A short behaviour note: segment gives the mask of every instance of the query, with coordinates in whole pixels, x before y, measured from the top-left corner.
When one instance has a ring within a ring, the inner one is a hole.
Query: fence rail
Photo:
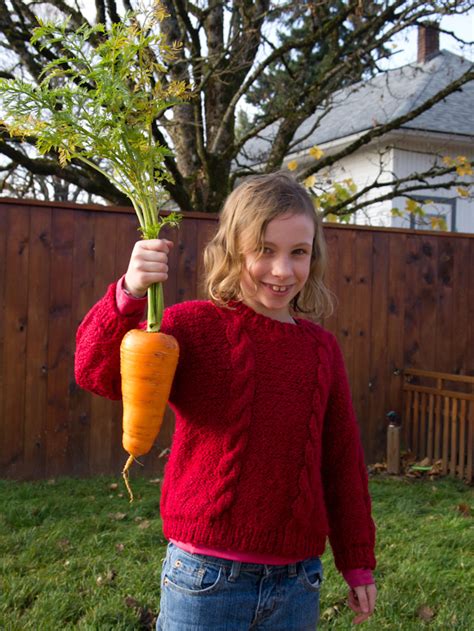
[[[124,455],[121,445],[121,405],[90,394],[76,387],[73,366],[76,328],[91,306],[103,295],[108,285],[125,273],[132,248],[138,237],[136,218],[131,208],[106,207],[0,199],[0,476],[15,478],[41,478],[59,475],[90,475],[120,472]],[[403,366],[455,374],[474,375],[474,273],[474,236],[348,226],[326,225],[325,231],[329,257],[327,284],[338,299],[335,314],[323,324],[336,335],[343,349],[367,461],[372,462],[384,456],[386,440],[386,415],[389,410],[403,411]],[[175,241],[170,257],[170,274],[164,289],[166,305],[204,297],[201,283],[203,272],[202,250],[217,228],[216,216],[203,213],[186,213],[179,231],[166,229],[163,235]],[[145,460],[145,472],[159,475],[164,461],[158,455],[171,444],[174,418],[169,410],[156,446]]]
[[[441,460],[443,475],[449,474],[471,482],[473,478],[474,424],[474,377],[463,376],[412,369],[406,369],[404,373],[405,379],[404,389],[405,413],[403,421],[405,447],[414,453],[418,459],[427,459],[429,464]],[[422,385],[425,381],[434,382],[433,386]],[[451,382],[455,385],[447,387],[445,382]],[[457,386],[460,390],[452,390]]]

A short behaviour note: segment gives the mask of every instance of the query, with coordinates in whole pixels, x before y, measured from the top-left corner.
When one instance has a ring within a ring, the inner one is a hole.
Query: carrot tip
[[[129,470],[132,464],[135,459],[133,455],[130,455],[126,462],[122,472],[122,476],[130,498],[130,503],[132,503],[134,499],[133,493],[129,482]]]

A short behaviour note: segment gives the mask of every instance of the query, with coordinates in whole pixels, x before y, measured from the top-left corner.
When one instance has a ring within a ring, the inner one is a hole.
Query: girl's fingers
[[[138,272],[143,271],[161,271],[168,270],[168,258],[152,259],[145,259],[141,258],[133,260],[132,268]]]
[[[349,591],[348,605],[351,609],[358,614],[353,620],[353,624],[360,624],[369,618],[372,614],[374,610],[377,590],[375,584],[369,585],[361,586]]]
[[[158,252],[168,252],[172,248],[174,244],[172,241],[165,239],[145,239],[136,243],[138,247],[143,250],[148,250]]]

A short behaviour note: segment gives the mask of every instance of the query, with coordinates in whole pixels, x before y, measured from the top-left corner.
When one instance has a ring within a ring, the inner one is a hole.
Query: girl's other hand
[[[350,608],[355,612],[359,614],[352,620],[353,624],[359,624],[367,620],[374,612],[377,590],[375,584],[371,584],[369,585],[363,585],[349,590],[349,596],[348,603]]]
[[[147,239],[136,242],[133,249],[124,281],[124,286],[134,297],[139,298],[144,297],[148,289],[152,284],[166,281],[168,277],[168,253],[173,246],[173,242],[166,239]]]

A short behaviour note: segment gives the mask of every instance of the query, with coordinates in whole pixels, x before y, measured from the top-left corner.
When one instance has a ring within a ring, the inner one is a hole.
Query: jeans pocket
[[[319,591],[322,583],[323,577],[322,563],[319,557],[303,560],[301,563],[300,579],[304,586],[311,591]]]
[[[175,549],[163,569],[163,574],[162,584],[164,589],[169,588],[179,592],[191,595],[199,595],[211,593],[218,589],[223,573],[222,567],[217,564],[209,563],[195,555],[188,553],[182,554]]]

